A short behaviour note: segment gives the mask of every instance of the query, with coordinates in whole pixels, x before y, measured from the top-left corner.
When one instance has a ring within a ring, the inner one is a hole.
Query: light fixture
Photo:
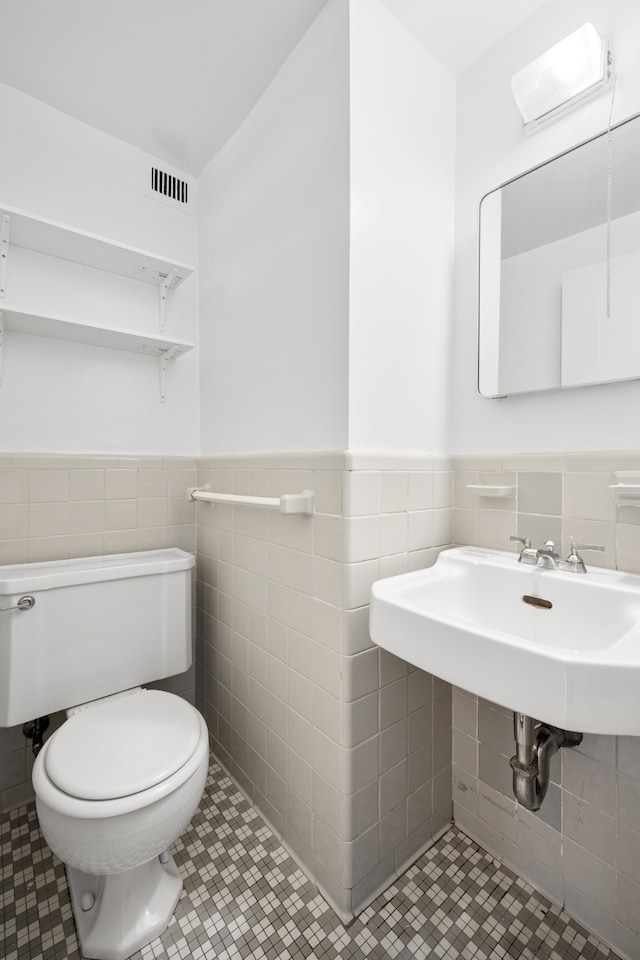
[[[523,118],[525,129],[530,129],[543,123],[603,89],[612,77],[612,56],[607,40],[601,38],[591,23],[586,23],[515,74],[512,79],[512,91]]]

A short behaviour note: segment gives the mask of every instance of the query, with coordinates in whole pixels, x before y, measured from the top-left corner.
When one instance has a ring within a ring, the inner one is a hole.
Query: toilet
[[[64,862],[82,955],[97,960],[123,960],[160,935],[168,926],[182,890],[182,881],[169,848],[185,829],[199,806],[207,774],[209,755],[208,730],[200,713],[184,699],[163,691],[143,688],[142,684],[184,672],[192,661],[191,618],[191,571],[195,558],[178,548],[135,553],[0,567],[0,726],[11,726],[64,709],[68,719],[46,741],[35,761],[32,778],[41,830],[49,848]]]

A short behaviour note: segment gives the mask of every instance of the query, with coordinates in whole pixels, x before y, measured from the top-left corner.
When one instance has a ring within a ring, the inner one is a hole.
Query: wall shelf
[[[193,343],[172,338],[123,329],[113,329],[55,315],[37,314],[0,303],[0,311],[3,315],[4,329],[26,334],[51,338],[136,353],[154,357],[161,357],[168,349],[175,348],[175,358],[195,347]]]
[[[191,342],[129,330],[108,328],[55,315],[45,315],[9,306],[0,301],[0,382],[1,384],[3,332],[9,331],[118,350],[156,358],[161,361],[160,376],[160,398],[163,403],[167,394],[165,390],[167,362],[178,358],[196,346]]]
[[[176,287],[195,271],[192,266],[146,251],[117,242],[43,218],[37,217],[3,204],[0,208],[0,223],[6,224],[10,245],[26,248],[33,251],[106,271],[118,275],[158,285],[174,272],[170,285]]]
[[[500,485],[478,484],[466,484],[467,489],[475,493],[479,496],[484,498],[503,499],[511,499],[515,497],[516,490],[515,485]]]
[[[194,343],[167,337],[165,331],[167,294],[193,273],[193,267],[126,244],[120,243],[3,205],[0,209],[0,381],[1,385],[3,335],[5,330],[135,353],[157,358],[160,362],[160,402],[166,399],[166,379],[168,364],[194,347]],[[158,312],[160,336],[132,330],[117,329],[68,317],[31,310],[23,304],[13,304],[8,297],[10,252],[12,246],[26,249],[55,258],[102,270],[111,274],[152,284],[158,288]]]
[[[634,471],[619,471],[613,473],[617,482],[609,486],[614,496],[616,507],[632,506],[640,508],[640,472]]]

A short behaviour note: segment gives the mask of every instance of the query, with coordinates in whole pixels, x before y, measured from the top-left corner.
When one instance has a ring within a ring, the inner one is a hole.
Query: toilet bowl
[[[182,889],[182,882],[168,848],[188,825],[200,802],[207,774],[209,753],[207,728],[201,715],[185,700],[163,691],[139,689],[93,702],[73,711],[67,720],[44,745],[34,764],[33,779],[39,823],[48,846],[65,864],[82,955],[99,960],[123,960],[162,933],[170,921]]]

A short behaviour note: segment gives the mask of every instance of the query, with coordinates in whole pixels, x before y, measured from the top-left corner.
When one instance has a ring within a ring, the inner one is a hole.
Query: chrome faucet
[[[543,547],[539,548],[536,552],[536,561],[538,566],[549,569],[560,569],[561,558],[556,549],[555,541],[549,540],[544,543]]]
[[[584,550],[592,550],[604,553],[605,548],[603,545],[591,544],[580,544],[576,542],[572,542],[569,556],[563,560],[557,551],[555,542],[551,540],[546,541],[543,546],[537,549],[532,547],[530,539],[511,536],[509,542],[521,544],[522,548],[518,556],[518,561],[548,569],[585,574],[587,570],[579,551]]]

